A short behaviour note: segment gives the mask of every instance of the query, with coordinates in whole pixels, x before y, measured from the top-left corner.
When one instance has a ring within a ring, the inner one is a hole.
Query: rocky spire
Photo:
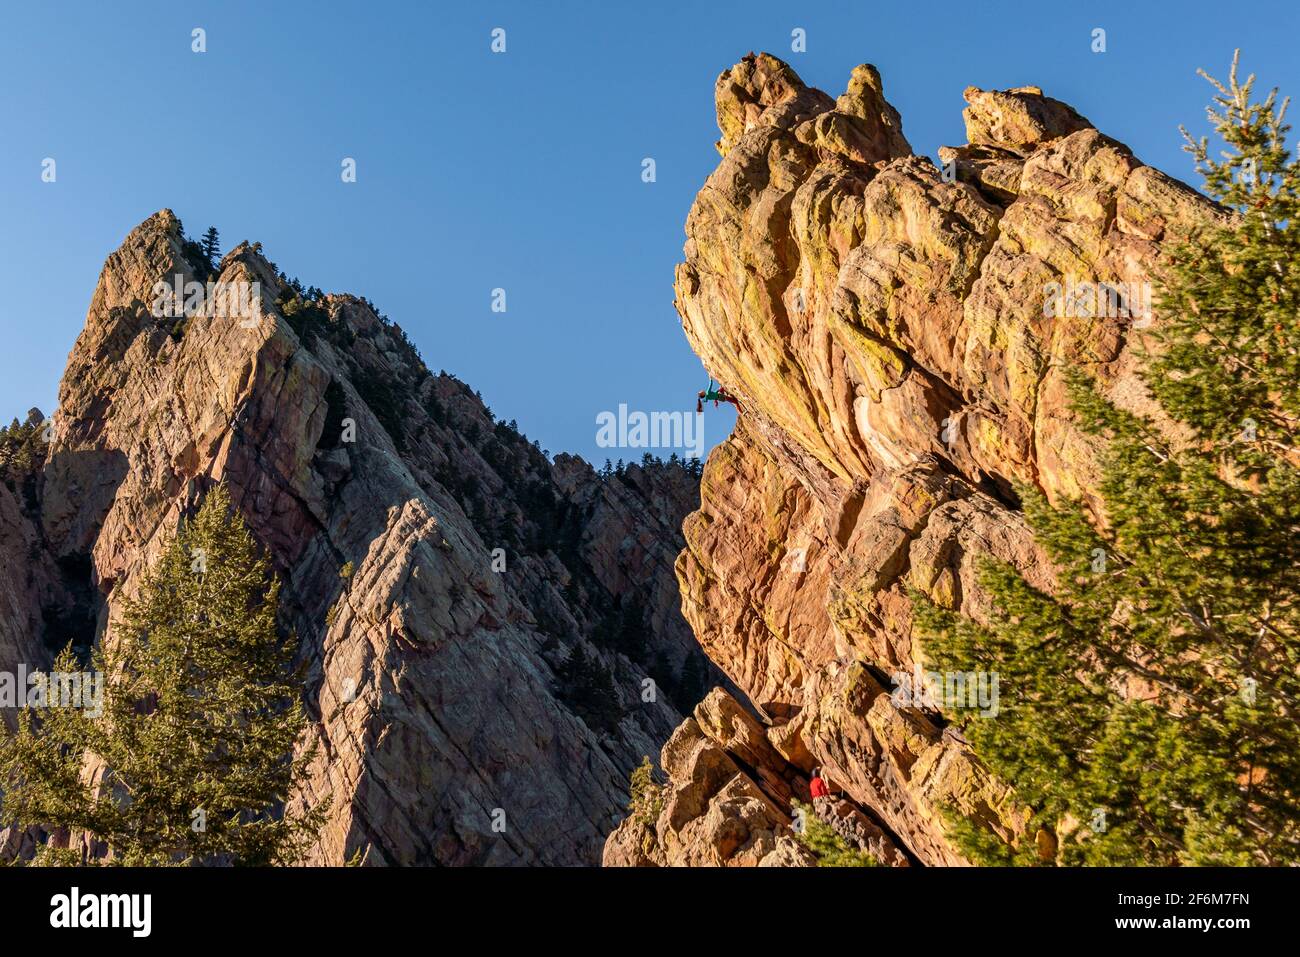
[[[707,730],[707,701],[663,750],[667,804],[646,832],[632,819],[609,838],[606,863],[799,863],[783,840],[791,809],[774,780],[807,802],[807,775],[816,765],[883,834],[917,864],[961,864],[943,821],[946,806],[1006,841],[1017,839],[1023,812],[957,735],[944,731],[954,705],[925,698],[924,653],[911,629],[911,589],[978,617],[988,608],[974,575],[982,555],[1013,563],[1033,582],[1046,584],[1046,569],[1018,510],[1011,479],[1032,483],[1053,497],[1091,495],[1096,451],[1067,410],[1064,371],[1085,365],[1096,372],[1115,401],[1133,410],[1149,407],[1134,371],[1136,346],[1152,317],[1139,308],[1161,245],[1176,226],[1215,214],[1209,202],[1095,130],[1079,113],[1033,88],[965,92],[968,145],[940,150],[940,165],[912,153],[874,67],[858,66],[838,101],[807,87],[782,61],[763,53],[742,60],[717,82],[721,161],[690,209],[675,300],[686,336],[709,371],[739,398],[743,413],[733,436],[711,454],[704,472],[701,507],[684,523],[687,546],[676,563],[685,612],[705,650],[756,707],[770,749]],[[1070,286],[1135,291],[1123,309],[1071,317],[1052,296]]]

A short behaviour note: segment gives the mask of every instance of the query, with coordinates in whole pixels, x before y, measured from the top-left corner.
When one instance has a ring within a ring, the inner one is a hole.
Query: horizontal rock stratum
[[[282,578],[281,609],[308,666],[307,704],[321,746],[305,803],[333,799],[329,819],[311,856],[313,863],[428,864],[594,864],[626,801],[628,773],[644,753],[654,753],[695,700],[673,704],[669,692],[644,701],[646,670],[675,675],[697,647],[680,611],[672,563],[683,544],[680,521],[698,499],[696,475],[675,465],[654,463],[603,476],[572,456],[547,457],[452,376],[431,374],[400,328],[355,296],[295,297],[286,277],[253,246],[240,244],[212,272],[184,240],[180,221],[166,209],[140,224],[107,260],[63,379],[45,466],[23,490],[0,487],[0,594],[11,613],[0,617],[0,666],[48,667],[50,651],[69,642],[111,641],[123,601],[208,488],[222,481]],[[253,321],[207,312],[184,319],[156,318],[155,285],[185,282],[260,283],[261,319]],[[608,670],[624,714],[617,723],[593,719],[558,686],[556,668],[579,646]],[[596,640],[631,623],[644,644],[639,652]],[[7,853],[28,854],[34,834],[8,835]]]
[[[715,91],[722,160],[698,194],[686,222],[685,262],[676,269],[676,305],[692,348],[744,409],[734,434],[707,459],[700,509],[688,517],[677,571],[685,614],[706,652],[767,719],[760,742],[709,730],[701,710],[680,727],[662,756],[669,798],[653,827],[628,819],[606,844],[605,863],[800,863],[780,845],[790,792],[807,801],[807,774],[816,765],[916,864],[965,864],[946,834],[945,807],[1007,841],[1022,840],[1023,812],[937,711],[894,702],[891,679],[924,661],[911,627],[911,588],[979,617],[988,607],[975,582],[976,561],[983,554],[1013,563],[1035,584],[1047,585],[1047,572],[1019,511],[1011,480],[1035,484],[1054,500],[1093,494],[1096,448],[1075,428],[1065,402],[1065,371],[1087,367],[1122,408],[1150,410],[1135,373],[1134,347],[1148,317],[1126,303],[1114,315],[1058,317],[1043,308],[1053,284],[1142,290],[1171,234],[1216,209],[1194,190],[1143,163],[1074,110],[1034,88],[964,92],[967,145],[940,150],[941,167],[913,153],[875,67],[858,66],[838,100],[805,85],[788,65],[769,55],[750,55],[719,77]],[[742,840],[725,810],[745,808]]]

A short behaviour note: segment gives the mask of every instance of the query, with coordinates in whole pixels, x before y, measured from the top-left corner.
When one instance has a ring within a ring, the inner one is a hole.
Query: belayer
[[[829,789],[824,779],[821,775],[821,768],[815,768],[810,781],[810,795],[815,800],[820,797],[829,797]]]

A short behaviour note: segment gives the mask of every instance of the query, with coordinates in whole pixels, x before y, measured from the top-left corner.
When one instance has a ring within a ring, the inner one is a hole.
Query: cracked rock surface
[[[1011,480],[1035,484],[1052,499],[1093,495],[1096,448],[1073,424],[1066,402],[1065,371],[1087,367],[1122,408],[1150,410],[1135,373],[1136,316],[1047,318],[1043,307],[1048,284],[1106,283],[1119,290],[1149,281],[1164,243],[1181,226],[1218,213],[1204,197],[1141,161],[1074,110],[1031,86],[1005,91],[965,90],[967,145],[940,150],[941,165],[913,154],[875,67],[858,66],[838,100],[805,85],[790,67],[768,54],[749,55],[719,78],[716,89],[721,161],[700,190],[686,220],[685,261],[676,268],[676,304],[687,338],[709,373],[738,398],[743,412],[732,436],[709,455],[698,509],[685,520],[686,547],[676,562],[684,612],[706,652],[768,721],[762,731],[774,747],[757,763],[734,762],[734,774],[757,786],[771,777],[791,781],[796,795],[814,765],[917,864],[965,864],[946,834],[945,807],[1012,842],[1023,829],[1023,809],[946,725],[953,715],[894,704],[891,675],[911,672],[925,654],[912,630],[911,588],[978,617],[988,609],[975,577],[982,554],[1012,563],[1040,586],[1048,574],[1019,511]],[[717,855],[720,835],[711,803],[698,800],[695,812],[662,817],[639,862],[670,863]],[[730,789],[673,760],[665,747],[662,764],[670,792]],[[606,863],[630,863],[632,821],[609,838]],[[697,733],[698,716],[681,725],[674,740]],[[790,807],[767,788],[781,815]]]
[[[139,225],[107,260],[61,385],[53,436],[35,500],[26,509],[1,487],[0,668],[17,659],[39,666],[68,639],[111,641],[121,604],[207,488],[221,480],[283,579],[283,623],[297,633],[308,669],[307,706],[321,747],[303,803],[334,802],[309,862],[338,865],[358,853],[367,864],[594,864],[625,803],[629,770],[668,737],[694,699],[675,704],[668,689],[645,701],[647,661],[678,671],[695,642],[679,610],[673,568],[683,515],[698,501],[698,479],[685,469],[650,464],[605,477],[568,455],[551,461],[452,376],[431,374],[402,331],[360,298],[328,294],[308,313],[285,306],[286,277],[253,246],[240,244],[207,277],[207,264],[186,259],[179,220],[165,209]],[[154,285],[188,279],[260,283],[263,316],[258,322],[203,313],[180,322],[153,316]],[[559,687],[555,669],[579,645],[608,669],[625,715],[615,725],[591,719]],[[61,576],[81,586],[88,633],[76,635],[41,617],[40,600],[60,608]],[[626,653],[591,639],[632,614],[638,611],[644,648]]]

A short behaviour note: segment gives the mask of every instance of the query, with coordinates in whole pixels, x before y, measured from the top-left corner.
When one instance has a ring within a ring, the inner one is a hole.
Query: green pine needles
[[[629,800],[628,809],[629,815],[642,825],[653,828],[663,807],[664,799],[664,788],[654,781],[654,765],[647,754],[639,766],[633,769],[630,775]]]
[[[291,668],[295,642],[283,640],[276,625],[279,585],[223,486],[216,486],[144,578],[138,597],[126,603],[123,619],[106,644],[94,649],[91,674],[104,676],[101,702],[94,708],[51,707],[22,709],[16,734],[0,736],[0,818],[5,824],[67,830],[76,846],[108,851],[110,863],[126,865],[287,864],[301,860],[320,828],[327,806],[289,813],[284,804],[303,782],[314,749],[294,750],[309,723],[301,705],[302,685]],[[37,863],[98,863],[78,850],[46,848]],[[55,662],[53,674],[77,673],[82,667],[68,649]]]
[[[881,866],[875,858],[853,846],[830,825],[818,817],[813,807],[793,799],[792,804],[797,819],[802,824],[795,832],[796,840],[816,857],[816,867],[868,867]]]
[[[998,671],[1002,707],[997,719],[967,721],[966,732],[978,753],[1033,811],[1027,836],[1043,829],[1059,838],[1055,864],[1283,865],[1300,863],[1300,582],[1299,553],[1300,303],[1300,169],[1286,147],[1285,101],[1252,102],[1253,76],[1239,83],[1235,56],[1227,85],[1209,78],[1217,92],[1208,114],[1226,149],[1216,158],[1205,140],[1187,140],[1208,193],[1225,207],[1223,216],[1199,225],[1168,251],[1156,292],[1160,320],[1145,349],[1143,379],[1166,418],[1160,422],[1115,408],[1080,371],[1072,383],[1072,408],[1086,431],[1104,441],[1099,502],[1049,505],[1037,489],[1021,488],[1027,518],[1057,573],[1054,594],[1042,593],[1008,566],[986,562],[981,579],[999,610],[985,627],[918,597],[917,624],[939,669]],[[1039,863],[1033,839],[1010,849],[958,828],[951,833],[974,859],[990,863]]]

